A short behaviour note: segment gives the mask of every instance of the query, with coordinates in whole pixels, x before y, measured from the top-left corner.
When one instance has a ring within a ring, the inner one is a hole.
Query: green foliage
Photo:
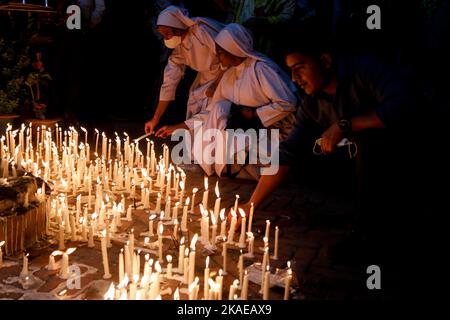
[[[0,115],[6,115],[20,112],[20,110],[27,102],[33,105],[33,110],[39,118],[44,118],[45,107],[44,109],[41,104],[37,108],[32,88],[37,82],[44,82],[52,79],[50,75],[43,70],[37,70],[33,68],[31,57],[30,48],[28,44],[15,41],[11,41],[1,38],[0,40]]]

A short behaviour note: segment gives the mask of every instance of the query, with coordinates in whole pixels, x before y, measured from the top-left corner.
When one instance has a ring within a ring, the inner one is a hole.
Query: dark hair
[[[315,24],[306,24],[300,26],[290,34],[290,39],[287,43],[284,50],[284,57],[290,54],[297,53],[314,58],[319,58],[322,53],[327,53],[334,54],[334,46],[331,37],[328,33],[323,31],[320,27]]]

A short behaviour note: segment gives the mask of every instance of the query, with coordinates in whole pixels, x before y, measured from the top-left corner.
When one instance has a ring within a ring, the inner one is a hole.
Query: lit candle
[[[208,178],[206,177],[204,177],[204,186],[205,190],[203,194],[203,197],[202,202],[203,206],[207,211],[208,207],[208,193],[209,195],[208,186]]]
[[[99,154],[98,153],[98,147],[99,133],[98,129],[95,129],[96,134],[96,138],[95,153]]]
[[[183,256],[185,248],[184,241],[184,237],[182,237],[180,241],[179,251],[178,266],[178,273],[183,273]]]
[[[199,278],[197,276],[194,281],[190,284],[188,290],[189,296],[189,300],[195,300],[197,299],[198,289],[198,282]]]
[[[135,249],[134,238],[134,229],[133,227],[130,231],[128,240],[129,242],[130,254],[133,254]]]
[[[195,253],[196,245],[196,244],[198,236],[196,233],[192,238],[190,246],[189,263],[189,270],[188,283],[192,283],[193,279],[194,281],[195,269],[195,259],[196,251]]]
[[[161,263],[163,260],[163,237],[162,239],[163,233],[163,228],[164,230],[162,223],[159,227],[158,240],[158,255],[159,259],[158,259]]]
[[[171,200],[170,196],[168,196],[166,200],[165,207],[165,208],[164,212],[167,213],[168,217],[169,218],[170,218],[170,214]]]
[[[243,300],[247,300],[248,298],[248,285],[249,279],[247,270],[245,270],[243,281],[243,283],[241,293],[241,299]]]
[[[148,235],[150,236],[154,236],[153,227],[153,222],[156,217],[156,215],[154,214],[149,216],[149,228]]]
[[[218,285],[218,300],[222,300],[223,286],[223,273],[222,269],[219,270],[219,274],[216,278],[216,282]]]
[[[195,197],[196,193],[198,190],[198,188],[193,188],[192,195],[192,201],[190,213],[194,213]]]
[[[50,271],[58,270],[57,269],[55,261],[55,256],[63,254],[64,253],[58,250],[51,253],[49,257],[49,262],[47,268]]]
[[[173,237],[176,241],[178,238],[178,224],[179,224],[177,219],[175,219],[174,224],[173,233]]]
[[[211,214],[212,232],[211,241],[210,241],[213,246],[215,247],[216,241],[217,226],[217,222],[215,217],[212,211],[210,212]]]
[[[268,247],[266,247],[264,251],[263,260],[261,270],[261,291],[265,290],[264,289],[264,270],[265,272],[267,265],[268,267],[268,260],[269,262],[268,255]]]
[[[269,239],[270,225],[270,221],[268,220],[266,220],[266,224],[265,237]]]
[[[109,263],[107,250],[106,235],[106,230],[103,230],[102,233],[101,241],[102,255],[103,261],[104,273],[103,277],[104,279],[108,279],[111,278],[111,275],[109,271]]]
[[[154,211],[152,212],[155,213],[159,213],[161,210],[161,193],[158,193],[157,198],[156,206]]]
[[[219,237],[222,238],[226,237],[226,224],[225,209],[221,209],[220,213],[220,217],[222,222],[221,223],[221,228]]]
[[[239,282],[240,281],[236,279],[236,281],[235,279],[230,287],[229,294],[229,300],[233,300],[235,295],[235,293],[238,287]]]
[[[88,243],[88,247],[93,247],[95,246],[94,241],[94,221],[91,220],[90,225],[89,232]]]
[[[246,232],[246,216],[244,211],[242,210],[244,209],[239,208],[239,212],[241,216],[241,231],[239,241],[239,248],[245,248],[246,246],[245,240]],[[242,284],[242,280],[241,278],[241,282]]]
[[[237,212],[238,212],[238,207],[239,197],[240,199],[239,195],[236,195],[236,197],[234,207],[234,211]]]
[[[252,222],[253,220],[254,206],[252,202],[251,204],[249,217],[248,228],[248,232],[252,232]]]
[[[264,283],[263,296],[263,300],[269,300],[269,296],[270,280],[270,268],[267,264],[265,275],[264,273]]]
[[[290,286],[292,278],[292,271],[290,267],[290,261],[287,262],[288,268],[288,272],[287,270],[288,275],[287,276],[285,279],[285,285],[284,296],[284,300],[289,300],[290,288]]]
[[[188,208],[190,200],[189,196],[186,200],[185,205],[183,208],[183,213],[181,223],[181,231],[183,232],[187,232],[187,218]]]
[[[125,267],[125,272],[127,276],[127,277],[131,277],[132,271],[131,255],[129,247],[129,242],[128,240],[126,245],[124,245]]]
[[[218,185],[218,181],[217,180],[215,189],[216,197],[217,197],[215,201],[214,210],[215,221],[216,220],[218,220],[220,208],[221,201],[219,189]]]
[[[209,288],[208,283],[210,275],[209,264],[209,255],[206,259],[206,263],[205,264],[206,266],[204,270],[204,299],[207,300],[212,298],[210,297],[209,296]]]
[[[272,257],[273,260],[277,260],[279,259],[278,254],[278,249],[279,233],[279,229],[277,225],[275,228],[275,238],[274,253]]]
[[[178,219],[178,212],[179,202],[176,202],[172,212],[172,220],[174,221]]]
[[[23,267],[21,272],[20,275],[22,277],[28,276],[28,258],[29,254],[27,253],[26,255],[24,252],[23,259]]]
[[[255,257],[254,256],[254,237],[252,232],[249,232],[248,235],[248,242],[249,240],[248,248],[248,252],[247,256],[251,258]]]
[[[233,244],[234,241],[233,240],[235,232],[235,229],[237,221],[237,217],[236,213],[232,208],[231,213],[232,217],[230,229],[228,235],[228,243]]]
[[[167,255],[166,258],[168,262],[167,268],[167,272],[166,276],[167,278],[171,278],[172,276],[172,257],[171,255]]]
[[[227,244],[226,237],[224,237],[223,240],[222,248],[223,264],[223,274],[227,275]]]

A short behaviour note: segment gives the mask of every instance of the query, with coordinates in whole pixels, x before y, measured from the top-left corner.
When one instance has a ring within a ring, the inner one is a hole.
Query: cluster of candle
[[[140,252],[134,249],[134,233],[130,232],[128,241],[119,255],[119,284],[111,287],[105,295],[106,299],[159,299],[163,294],[160,289],[162,280],[173,278],[174,271],[182,276],[182,283],[186,285],[190,299],[197,299],[200,283],[195,273],[196,241],[215,250],[218,242],[222,240],[223,267],[214,280],[210,277],[209,256],[205,264],[203,289],[205,299],[222,299],[223,275],[227,275],[227,251],[231,245],[242,249],[238,264],[239,276],[230,287],[229,298],[235,300],[237,288],[241,288],[241,299],[246,299],[248,294],[248,274],[244,267],[244,258],[254,258],[254,237],[252,232],[253,206],[251,207],[248,222],[245,212],[238,207],[239,196],[237,194],[234,206],[231,210],[231,221],[228,229],[225,209],[221,209],[221,200],[218,182],[215,187],[216,198],[212,210],[208,208],[209,193],[208,178],[205,176],[203,197],[199,207],[201,215],[200,224],[200,236],[195,235],[191,241],[190,249],[185,246],[183,236],[179,243],[178,269],[172,270],[172,256],[167,256],[166,275],[162,274],[161,265],[165,263],[163,253],[163,221],[172,221],[174,239],[178,240],[179,228],[183,234],[188,231],[188,213],[194,213],[195,199],[198,188],[193,188],[191,196],[185,197],[186,175],[183,170],[170,164],[168,147],[163,145],[163,154],[157,161],[153,142],[147,139],[146,158],[139,148],[139,142],[130,143],[130,138],[125,132],[122,140],[116,132],[114,154],[112,158],[112,140],[102,133],[101,146],[99,146],[100,132],[95,129],[95,158],[90,160],[90,148],[87,129],[81,128],[84,133],[84,143],[79,143],[79,133],[73,126],[63,132],[58,126],[54,135],[51,129],[37,128],[36,138],[32,134],[32,128],[22,125],[20,129],[14,130],[9,126],[0,140],[0,150],[3,177],[9,177],[9,163],[15,176],[15,165],[19,165],[24,169],[52,184],[55,191],[47,198],[44,183],[35,196],[47,205],[46,233],[58,239],[58,250],[50,254],[49,269],[55,269],[54,256],[63,255],[60,277],[67,277],[68,258],[73,249],[65,250],[65,240],[87,242],[88,247],[95,247],[94,238],[100,238],[105,280],[111,278],[109,267],[108,249],[111,245],[111,237],[118,232],[123,220],[132,221],[137,198],[140,206],[150,211],[148,237],[154,236],[154,221],[160,216],[156,232],[158,239],[158,258],[156,262],[146,253],[143,273],[140,269]],[[265,246],[261,272],[263,298],[268,300],[270,283],[268,245],[270,221],[266,221]],[[276,227],[273,259],[278,259],[278,227]],[[180,226],[178,220],[178,210],[183,205]],[[238,213],[241,219],[240,230],[237,230]],[[133,200],[134,205],[127,205],[126,198]],[[179,298],[179,289],[174,292],[174,299]],[[151,203],[152,195],[156,196],[155,203]],[[219,236],[216,229],[221,222]],[[140,200],[137,192],[136,187],[140,188]],[[0,268],[2,260],[0,243]],[[235,240],[235,233],[239,233],[239,238]],[[164,211],[161,205],[164,198]],[[245,247],[248,252],[243,254]]]

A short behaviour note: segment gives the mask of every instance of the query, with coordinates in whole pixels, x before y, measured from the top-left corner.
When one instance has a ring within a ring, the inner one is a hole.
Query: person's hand
[[[155,135],[156,137],[165,138],[171,135],[176,129],[176,127],[174,126],[167,125],[162,127],[157,131]]]
[[[321,139],[320,145],[322,152],[326,154],[329,153],[333,152],[335,149],[337,144],[342,140],[344,136],[342,131],[341,130],[338,125],[338,123],[335,123],[332,125],[322,134]]]
[[[157,119],[152,118],[151,120],[145,123],[145,133],[149,133],[153,134],[154,132],[154,130],[158,123],[159,122],[155,120]]]

